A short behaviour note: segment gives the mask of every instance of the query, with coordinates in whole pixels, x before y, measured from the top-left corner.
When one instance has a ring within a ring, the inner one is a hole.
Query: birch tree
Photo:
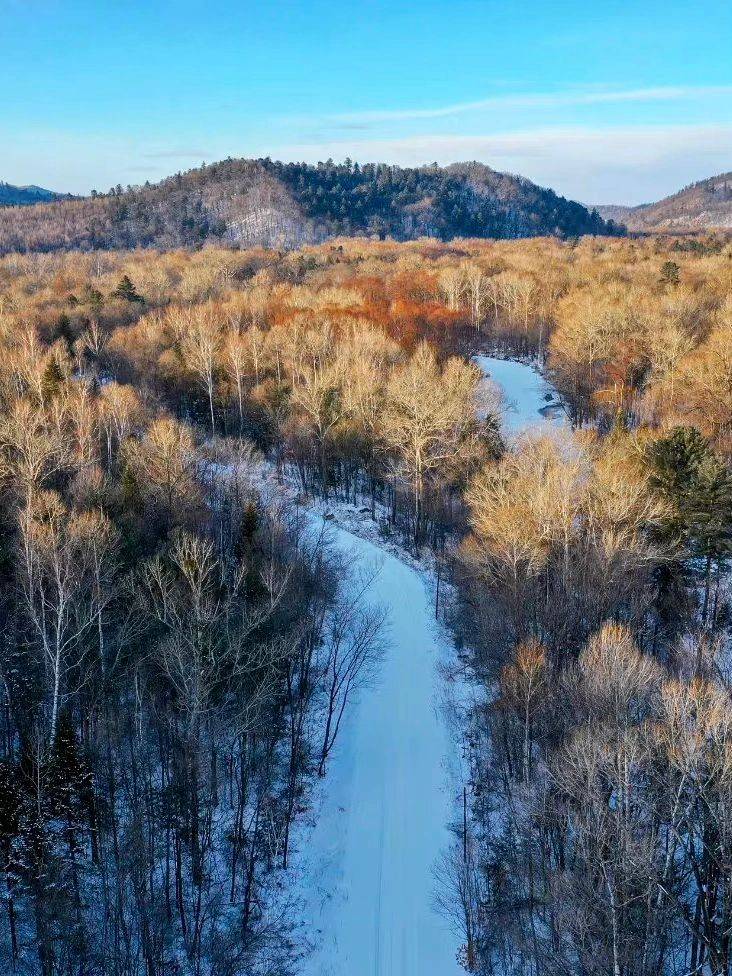
[[[93,676],[92,641],[96,636],[101,642],[104,613],[112,598],[112,564],[116,532],[101,512],[70,513],[56,493],[42,493],[26,504],[19,517],[21,578],[25,612],[42,659],[46,682],[48,706],[48,742],[53,745],[58,727],[59,713]],[[98,645],[98,654],[103,654],[103,647]]]

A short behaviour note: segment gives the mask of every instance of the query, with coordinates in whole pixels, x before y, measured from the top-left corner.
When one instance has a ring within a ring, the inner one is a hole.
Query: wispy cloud
[[[384,161],[404,165],[420,165],[436,161],[442,164],[473,159],[482,161],[500,170],[518,173],[571,197],[592,203],[638,203],[663,197],[685,184],[729,169],[732,158],[732,123],[715,125],[631,126],[607,128],[581,127],[545,127],[486,135],[424,135],[394,139],[343,139],[283,146],[271,153],[279,158],[312,161],[328,158],[343,159],[347,156],[360,161]]]
[[[441,118],[492,110],[518,108],[557,108],[575,106],[688,100],[732,95],[732,85],[717,86],[664,86],[617,90],[598,89],[537,93],[506,93],[475,100],[434,107],[416,108],[378,109],[355,112],[330,114],[322,118],[330,122],[345,125]]]

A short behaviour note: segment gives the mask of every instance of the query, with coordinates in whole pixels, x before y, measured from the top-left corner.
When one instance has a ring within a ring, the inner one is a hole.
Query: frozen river
[[[522,362],[494,357],[478,355],[473,358],[480,367],[485,377],[500,387],[504,400],[503,430],[509,436],[516,436],[529,429],[540,427],[553,428],[563,426],[566,422],[566,417],[552,388],[534,367]]]
[[[435,623],[433,591],[426,576],[407,562],[341,527],[334,527],[334,542],[364,565],[380,564],[379,573],[369,592],[369,599],[389,610],[388,646],[376,681],[361,693],[360,700],[352,707],[331,760],[320,815],[306,850],[308,925],[317,946],[303,967],[307,976],[458,976],[465,971],[457,964],[458,936],[435,910],[433,867],[439,855],[449,844],[448,822],[452,819],[459,785],[448,774],[455,758],[440,707],[442,679],[437,664],[451,655],[450,642]],[[503,388],[506,409],[504,431],[513,436],[530,427],[562,422],[543,413],[550,389],[529,365],[487,357],[475,357],[486,374]]]
[[[321,945],[304,969],[314,976],[457,976],[462,972],[456,961],[457,940],[445,920],[434,911],[432,867],[438,853],[450,842],[447,827],[451,812],[451,791],[444,763],[449,751],[447,733],[439,713],[438,660],[448,651],[435,625],[434,598],[421,574],[397,557],[338,527],[333,541],[367,565],[377,563],[381,569],[369,592],[369,599],[389,609],[388,647],[376,681],[362,692],[343,729],[325,783],[325,800],[308,852],[312,867],[311,912]]]

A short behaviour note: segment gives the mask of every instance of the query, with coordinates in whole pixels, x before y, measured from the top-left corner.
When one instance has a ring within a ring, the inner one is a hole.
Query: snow
[[[360,701],[351,708],[329,766],[321,811],[307,846],[310,874],[309,913],[319,946],[302,970],[310,976],[450,976],[464,972],[456,962],[457,938],[434,907],[433,866],[441,850],[448,846],[453,793],[447,768],[450,745],[440,709],[442,697],[438,665],[449,649],[435,621],[433,593],[421,573],[393,554],[335,525],[332,540],[366,565],[378,563],[379,569],[368,599],[390,608],[389,647],[376,683],[362,691]]]
[[[566,418],[556,394],[533,365],[520,361],[476,354],[474,361],[479,365],[485,376],[500,387],[504,396],[505,412],[503,418],[503,432],[511,439],[528,430],[536,428],[550,430],[566,426]]]
[[[395,544],[379,536],[379,527],[365,510],[349,505],[308,505],[310,517],[327,520],[335,544],[364,567],[380,566],[366,599],[389,610],[388,646],[377,679],[351,704],[329,763],[311,834],[302,840],[300,871],[304,882],[305,917],[302,922],[316,948],[302,963],[303,976],[457,976],[465,971],[457,963],[458,936],[436,909],[434,869],[441,853],[451,845],[448,824],[455,818],[455,802],[462,789],[459,749],[461,735],[455,724],[465,691],[459,680],[449,689],[446,678],[457,673],[455,650],[435,619],[433,581],[428,562],[418,563]],[[482,371],[501,387],[506,405],[504,432],[512,439],[531,427],[561,427],[563,418],[558,401],[539,373],[530,364],[477,355]]]

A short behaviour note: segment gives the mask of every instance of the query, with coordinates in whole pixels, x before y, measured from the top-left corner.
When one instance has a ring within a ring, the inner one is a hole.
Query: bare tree
[[[340,599],[330,616],[326,629],[321,663],[325,693],[325,717],[318,772],[321,777],[325,774],[326,762],[336,741],[343,717],[352,695],[372,677],[382,649],[382,637],[387,617],[385,609],[365,601],[368,590],[379,571],[377,566],[373,571],[356,571],[359,575],[349,574],[347,593],[342,590]]]
[[[212,437],[216,432],[214,406],[214,398],[220,353],[223,343],[223,335],[221,325],[214,312],[212,306],[210,304],[186,309],[180,308],[168,314],[175,317],[174,330],[181,335],[181,354],[185,365],[193,374],[208,400]]]
[[[388,444],[396,451],[398,468],[402,470],[411,483],[414,512],[414,543],[418,546],[422,535],[424,498],[427,479],[443,474],[480,455],[474,408],[480,375],[477,367],[452,358],[440,369],[433,351],[423,343],[408,363],[393,374],[388,387],[387,407],[384,417],[384,436]]]
[[[52,493],[43,493],[28,502],[20,514],[21,568],[25,611],[42,655],[48,686],[49,710],[48,742],[54,743],[58,726],[59,711],[91,679],[89,638],[102,633],[104,612],[113,596],[111,565],[115,536],[114,528],[100,512],[70,514],[58,496]]]

